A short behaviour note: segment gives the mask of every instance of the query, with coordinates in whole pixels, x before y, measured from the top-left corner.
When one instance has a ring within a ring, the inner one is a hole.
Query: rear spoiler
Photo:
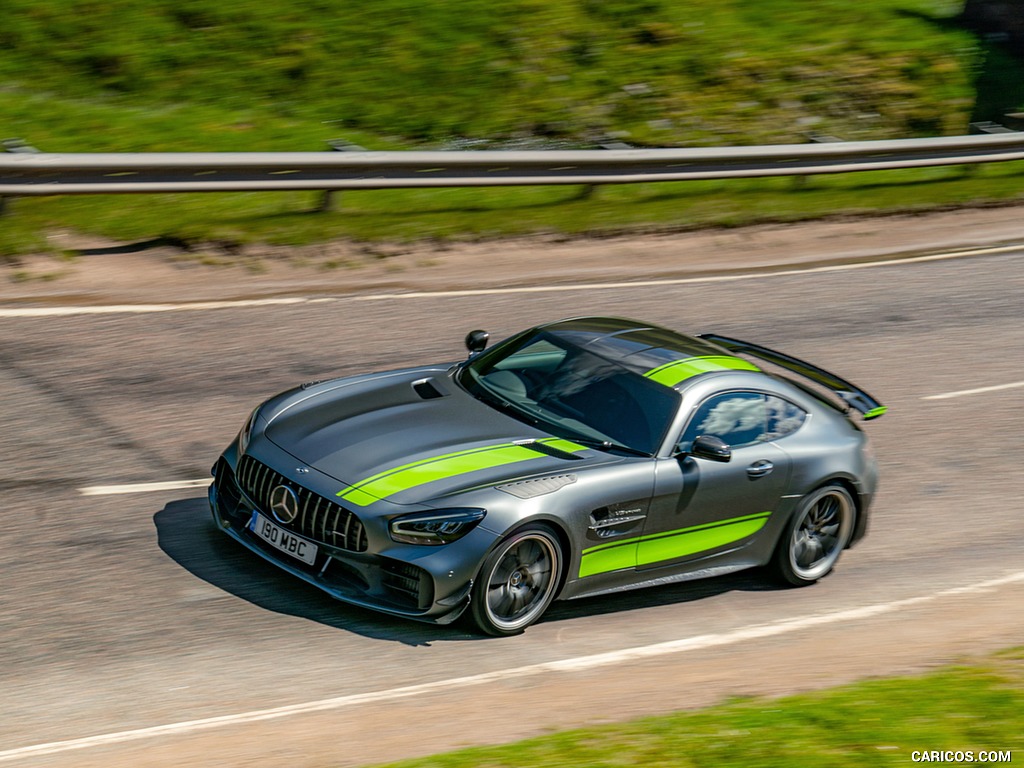
[[[745,353],[773,364],[801,376],[827,389],[846,403],[848,407],[859,411],[866,421],[885,415],[887,408],[866,392],[847,381],[825,370],[794,357],[751,343],[714,334],[698,334],[698,337],[734,352]]]

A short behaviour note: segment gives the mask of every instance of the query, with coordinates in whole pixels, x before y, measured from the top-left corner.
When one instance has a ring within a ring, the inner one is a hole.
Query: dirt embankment
[[[292,248],[263,246],[225,253],[213,246],[193,253],[162,243],[121,244],[64,232],[51,235],[56,247],[76,255],[68,260],[39,255],[0,270],[0,302],[7,304],[100,304],[179,302],[258,298],[292,295],[340,295],[359,292],[438,291],[682,277],[833,264],[986,245],[1024,242],[1024,205],[893,216],[842,218],[790,225],[785,224],[592,239],[545,235],[505,240],[442,244],[370,245],[344,241]]]

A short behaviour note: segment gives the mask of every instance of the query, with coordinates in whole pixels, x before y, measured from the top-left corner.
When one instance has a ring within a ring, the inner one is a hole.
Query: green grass
[[[459,0],[375,0],[374,4],[324,0],[297,5],[286,0],[233,0],[217,4],[194,0],[7,0],[0,32],[0,82],[20,92],[107,99],[131,105],[207,104],[245,115],[266,114],[416,140],[463,136],[559,135],[579,138],[614,131],[661,145],[755,143],[798,140],[810,128],[845,137],[930,135],[961,132],[973,104],[972,79],[981,54],[973,35],[944,22],[960,11],[954,0],[815,0],[774,0],[768,4],[712,0]]]
[[[924,676],[871,681],[817,693],[783,698],[739,700],[705,710],[643,719],[624,724],[563,732],[500,747],[469,749],[428,758],[392,763],[393,768],[560,768],[580,766],[607,768],[636,765],[648,768],[761,768],[765,766],[814,766],[822,768],[844,768],[912,765],[911,752],[920,750],[985,751],[1012,751],[1016,763],[1024,754],[1024,649],[1015,649],[971,665],[951,667]]]
[[[689,146],[804,142],[811,131],[856,140],[966,133],[968,120],[1024,106],[1019,63],[956,25],[960,4],[954,0],[774,1],[770,3],[650,0],[445,0],[289,3],[284,0],[103,0],[7,0],[0,30],[0,137],[19,137],[46,152],[326,151],[328,139],[343,138],[375,150],[455,146],[454,139],[556,146],[592,146],[596,140],[615,136],[638,145]],[[369,240],[498,237],[544,231],[594,234],[800,220],[832,214],[914,209],[1018,199],[1020,164],[963,172],[957,168],[816,178],[801,186],[788,179],[603,187],[586,199],[577,187],[345,192],[335,213],[316,213],[318,194],[231,194],[18,199],[0,221],[0,258],[46,249],[46,233],[60,227],[125,241],[165,237],[184,242],[299,244],[341,237]]]

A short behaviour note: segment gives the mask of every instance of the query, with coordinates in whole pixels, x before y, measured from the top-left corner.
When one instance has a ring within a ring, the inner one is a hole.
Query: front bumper
[[[464,539],[444,547],[399,546],[387,539],[386,548],[381,547],[380,521],[366,519],[367,529],[359,544],[365,551],[353,551],[328,544],[319,537],[312,539],[319,550],[311,566],[278,550],[253,533],[248,527],[254,509],[267,517],[271,516],[243,490],[236,475],[237,466],[230,450],[214,467],[215,478],[209,490],[211,512],[219,529],[249,549],[280,568],[343,602],[405,618],[444,624],[454,621],[467,608],[473,575],[492,542],[493,536],[483,530],[474,530]]]

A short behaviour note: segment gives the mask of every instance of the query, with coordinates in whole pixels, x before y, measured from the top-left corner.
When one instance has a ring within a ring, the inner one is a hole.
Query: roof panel
[[[559,322],[545,326],[545,330],[589,351],[643,375],[677,361],[699,358],[720,358],[724,354],[721,348],[706,341],[661,327],[622,318],[596,317],[584,317]]]

